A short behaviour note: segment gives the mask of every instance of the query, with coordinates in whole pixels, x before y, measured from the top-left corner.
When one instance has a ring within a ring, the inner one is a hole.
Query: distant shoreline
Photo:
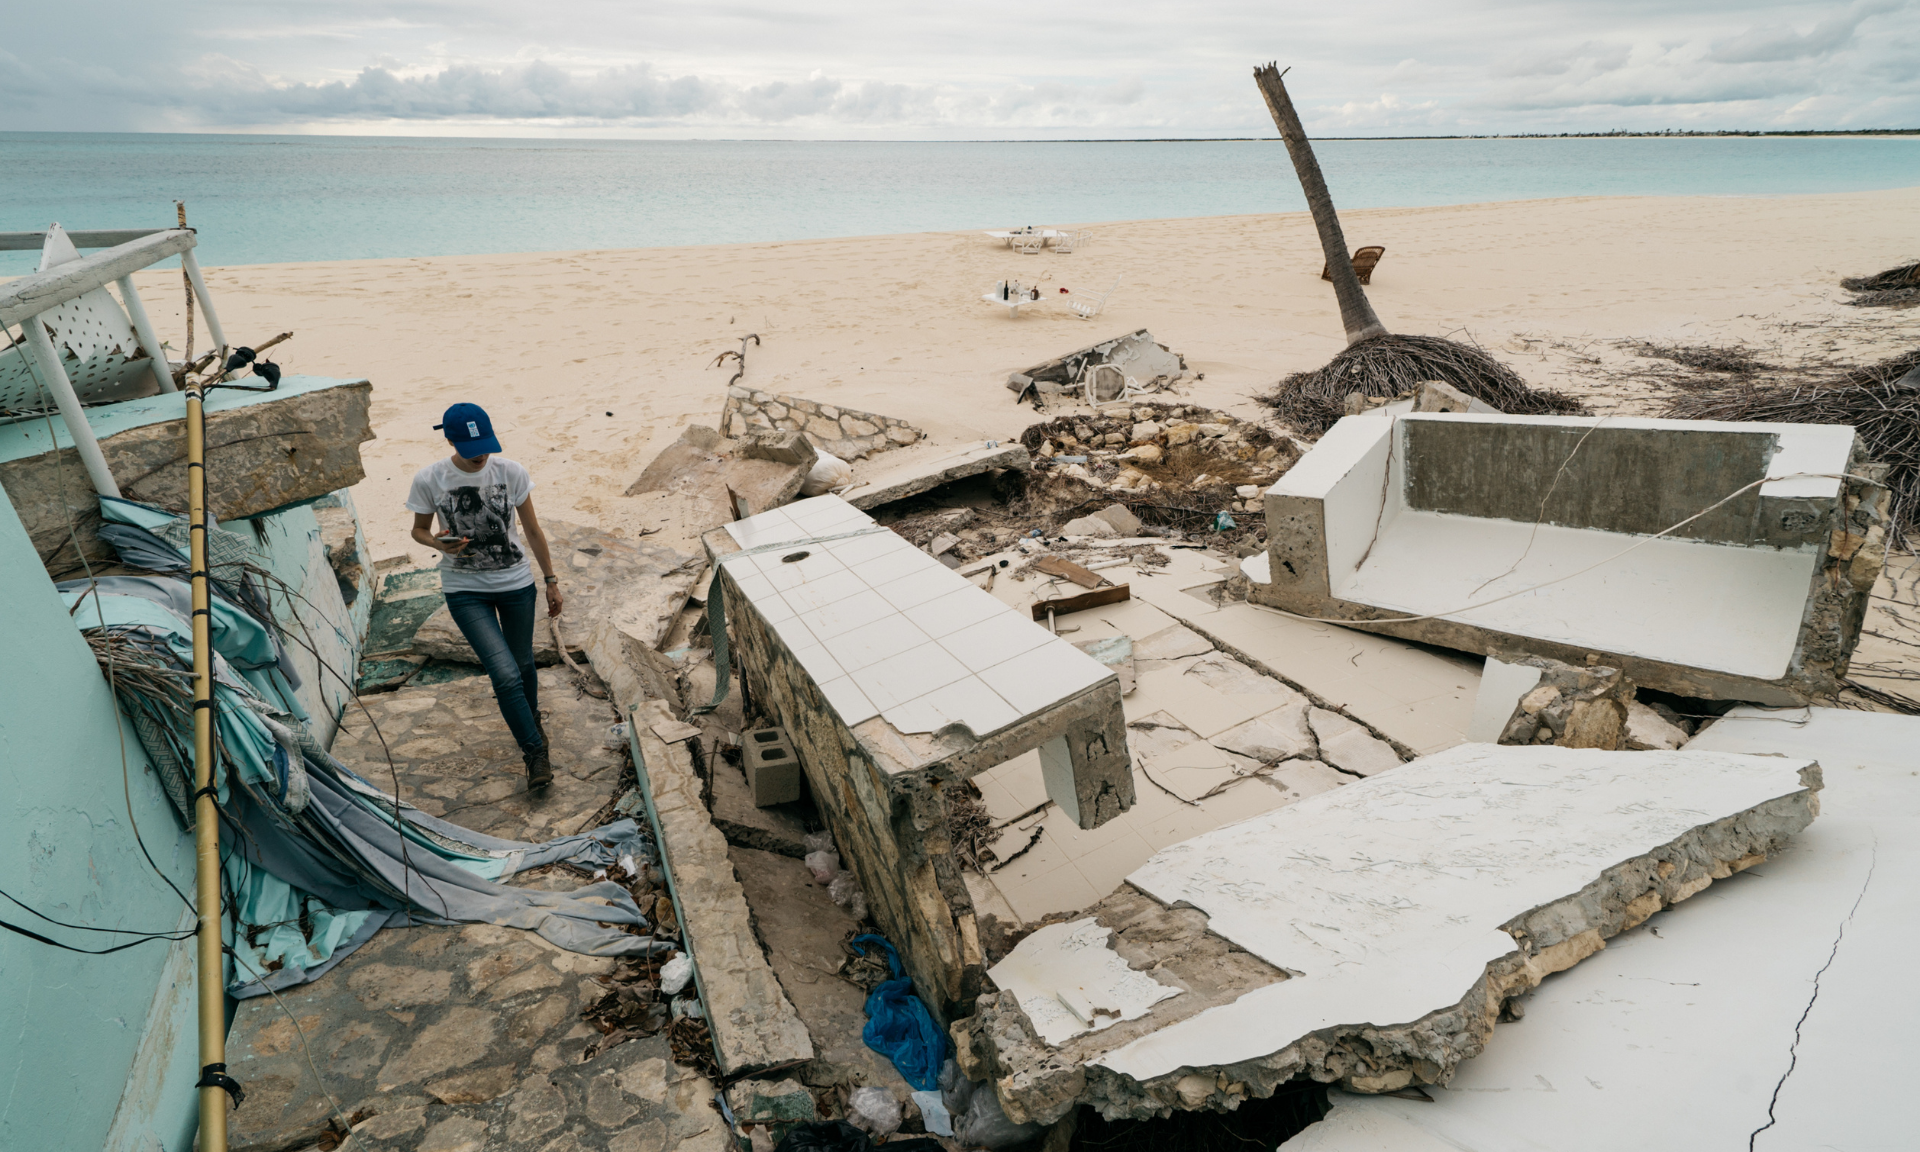
[[[609,137],[452,135],[444,136],[404,134],[374,135],[297,132],[185,132],[0,130],[0,144],[10,137],[155,137],[259,139],[276,143],[333,140],[456,141],[470,140],[495,143],[707,143],[858,144],[1029,144],[1098,143],[1210,143],[1243,142],[1280,143],[1279,136],[1024,138],[939,139],[906,137],[892,139],[759,137]],[[1358,136],[1311,136],[1318,141],[1517,140],[1586,139],[1648,139],[1920,137],[1920,127],[1876,129],[1744,130],[1686,130],[1510,133]]]

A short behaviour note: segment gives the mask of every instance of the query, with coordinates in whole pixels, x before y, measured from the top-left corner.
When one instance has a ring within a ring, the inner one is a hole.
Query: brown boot
[[[525,754],[528,786],[529,792],[546,788],[552,781],[553,776],[550,764],[550,746],[543,745],[540,749]]]

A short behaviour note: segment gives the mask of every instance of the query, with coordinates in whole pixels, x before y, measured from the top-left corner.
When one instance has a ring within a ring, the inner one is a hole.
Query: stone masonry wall
[[[896,947],[920,995],[941,1019],[970,1011],[984,972],[973,909],[961,883],[942,884],[945,820],[932,806],[938,798],[919,793],[901,794],[822,699],[815,684],[725,574],[726,614],[740,671],[756,701],[779,718],[801,760],[815,802],[833,834],[841,860],[857,876],[879,929]]]
[[[817,447],[844,460],[862,459],[875,452],[916,443],[924,435],[920,430],[894,418],[735,385],[729,388],[721,419],[722,429],[728,437],[738,437],[753,429],[803,430]]]

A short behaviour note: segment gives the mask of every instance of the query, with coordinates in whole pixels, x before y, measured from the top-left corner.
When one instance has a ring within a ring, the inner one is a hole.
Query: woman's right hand
[[[447,538],[435,537],[436,546],[442,551],[450,555],[457,555],[465,549],[471,542],[471,537]]]

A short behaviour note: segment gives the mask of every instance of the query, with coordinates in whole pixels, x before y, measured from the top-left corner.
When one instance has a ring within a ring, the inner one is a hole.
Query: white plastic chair
[[[1080,244],[1085,241],[1086,233],[1078,231],[1059,231],[1054,237],[1052,243],[1053,250],[1057,254],[1069,254]]]
[[[1095,297],[1077,298],[1069,302],[1069,308],[1082,320],[1090,320],[1102,311],[1105,304],[1119,285],[1120,281],[1117,278],[1113,285],[1105,292]]]
[[[1047,238],[1044,232],[1037,231],[1032,233],[1018,234],[1010,237],[1010,245],[1015,252],[1022,254],[1039,254],[1045,247],[1047,243]]]

